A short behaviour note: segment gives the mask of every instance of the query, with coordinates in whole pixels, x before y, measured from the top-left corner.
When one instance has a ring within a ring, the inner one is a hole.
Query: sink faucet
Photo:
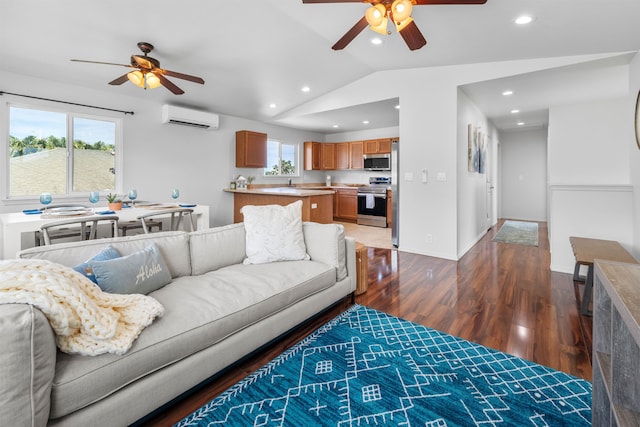
[[[292,181],[290,177],[288,180],[288,186],[291,187],[292,185]]]

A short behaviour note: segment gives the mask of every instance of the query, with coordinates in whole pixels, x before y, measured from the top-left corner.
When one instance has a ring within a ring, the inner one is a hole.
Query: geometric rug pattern
[[[520,244],[534,246],[538,246],[538,224],[534,222],[512,221],[507,219],[492,240],[496,242]]]
[[[181,421],[176,426],[370,426],[379,425],[435,427],[458,426],[591,426],[591,383],[564,373],[362,306],[354,305],[291,348]]]

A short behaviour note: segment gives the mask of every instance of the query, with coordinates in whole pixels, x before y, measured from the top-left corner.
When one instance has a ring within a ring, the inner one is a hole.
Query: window
[[[120,119],[98,117],[9,105],[9,138],[7,162],[9,182],[8,197],[25,197],[36,196],[45,191],[57,195],[65,195],[96,190],[103,191],[113,191],[116,187],[116,147],[120,146],[118,139],[120,124]]]
[[[287,144],[272,140],[267,140],[267,163],[268,167],[264,169],[264,176],[298,176],[297,159],[297,145],[293,144]]]

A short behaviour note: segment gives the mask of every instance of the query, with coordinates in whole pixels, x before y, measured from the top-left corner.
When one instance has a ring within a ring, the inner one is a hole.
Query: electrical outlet
[[[311,205],[311,209],[315,209],[317,208],[317,204],[316,203],[312,203]]]
[[[426,238],[427,243],[433,243],[433,238],[432,234],[428,234],[427,233]]]

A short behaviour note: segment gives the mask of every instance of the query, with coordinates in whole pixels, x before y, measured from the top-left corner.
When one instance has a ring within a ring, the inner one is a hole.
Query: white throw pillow
[[[306,260],[310,259],[306,251],[302,226],[302,201],[299,200],[286,206],[274,205],[257,206],[247,205],[241,208],[241,212],[244,216],[244,222],[246,234],[246,258],[243,264],[260,264],[278,261],[297,260]]]

